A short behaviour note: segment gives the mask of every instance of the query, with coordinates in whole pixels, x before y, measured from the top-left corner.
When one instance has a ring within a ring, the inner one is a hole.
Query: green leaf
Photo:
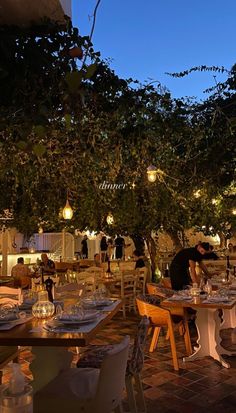
[[[24,151],[25,150],[26,150],[28,145],[27,142],[23,141],[19,141],[16,145],[19,149]]]
[[[72,93],[77,92],[78,89],[81,83],[82,77],[82,73],[78,71],[73,71],[75,72],[68,72],[66,75],[65,80],[68,86],[70,92]]]
[[[35,144],[33,147],[33,151],[35,155],[39,157],[43,156],[46,151],[46,147],[44,145],[40,144]]]
[[[95,63],[92,64],[87,67],[85,78],[89,79],[90,78],[93,76],[97,69],[97,64]]]
[[[64,118],[65,118],[66,127],[69,128],[70,128],[71,124],[71,115],[69,114],[65,114]]]
[[[45,130],[44,126],[40,125],[36,125],[35,127],[34,125],[34,132],[37,136],[42,137],[46,136],[45,135]]]

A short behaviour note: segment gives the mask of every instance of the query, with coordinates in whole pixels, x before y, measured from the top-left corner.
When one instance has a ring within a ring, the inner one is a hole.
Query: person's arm
[[[197,283],[198,284],[200,280],[196,272],[196,262],[192,260],[189,260],[190,274],[191,278],[193,283]]]
[[[208,270],[206,265],[201,261],[199,262],[199,266],[204,273],[207,277],[208,278],[212,278],[210,277],[214,274],[210,274]]]

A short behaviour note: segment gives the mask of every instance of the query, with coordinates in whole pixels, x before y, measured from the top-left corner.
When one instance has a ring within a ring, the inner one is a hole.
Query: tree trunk
[[[224,236],[223,232],[219,232],[218,234],[220,239],[220,248],[223,249],[221,248],[226,248],[226,245],[227,241],[225,235]]]
[[[167,233],[170,237],[173,243],[174,250],[177,252],[181,250],[182,248],[183,250],[183,246],[179,238],[178,233],[177,231],[173,230],[168,230],[166,231]]]

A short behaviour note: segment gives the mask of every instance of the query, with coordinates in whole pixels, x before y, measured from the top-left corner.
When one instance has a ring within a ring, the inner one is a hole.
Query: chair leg
[[[165,339],[168,340],[169,340],[170,336],[169,332],[169,328],[167,328],[167,331]]]
[[[145,398],[144,396],[142,383],[141,378],[139,373],[135,375],[134,374],[134,378],[137,391],[138,405],[139,408],[140,406],[140,411],[142,411],[144,413],[146,413],[147,412]]]
[[[152,339],[151,344],[149,350],[149,352],[153,352],[155,349],[157,345],[158,340],[161,328],[162,327],[155,327],[154,330]]]
[[[188,321],[186,320],[185,319],[184,326],[185,328],[184,337],[186,352],[188,356],[192,354],[192,347],[189,331],[188,325]]]
[[[130,412],[132,413],[136,413],[138,412],[137,409],[135,397],[134,385],[133,380],[133,376],[126,376],[125,380],[126,386],[127,395],[129,407]]]
[[[172,356],[173,360],[174,370],[178,371],[179,369],[179,367],[177,355],[176,346],[174,334],[173,327],[171,326],[169,326],[170,341]]]

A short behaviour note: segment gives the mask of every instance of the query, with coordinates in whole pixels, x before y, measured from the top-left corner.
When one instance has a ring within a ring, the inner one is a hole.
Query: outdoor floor
[[[144,392],[146,400],[148,413],[160,412],[163,413],[205,413],[236,413],[236,357],[229,357],[231,368],[229,369],[224,368],[211,358],[206,358],[193,362],[183,363],[182,358],[185,354],[183,338],[176,334],[180,368],[179,372],[174,371],[172,364],[172,359],[170,350],[169,341],[165,340],[164,331],[159,340],[158,347],[152,354],[148,352],[148,345],[150,341],[148,340],[142,377]],[[127,335],[134,336],[138,320],[137,316],[132,314],[128,316],[126,320],[123,320],[122,315],[118,314],[97,337],[92,344],[103,344],[119,342],[122,336]],[[20,355],[20,361],[24,373],[31,379],[29,364],[31,357],[30,348],[22,348]],[[236,351],[236,344],[232,344],[231,337],[232,329],[222,331],[223,347]],[[196,330],[194,324],[190,326],[191,332],[192,344],[196,344]],[[9,366],[4,369],[3,383],[9,381]],[[124,407],[127,412],[128,409],[127,402],[124,400]],[[74,361],[79,357],[75,354]]]

